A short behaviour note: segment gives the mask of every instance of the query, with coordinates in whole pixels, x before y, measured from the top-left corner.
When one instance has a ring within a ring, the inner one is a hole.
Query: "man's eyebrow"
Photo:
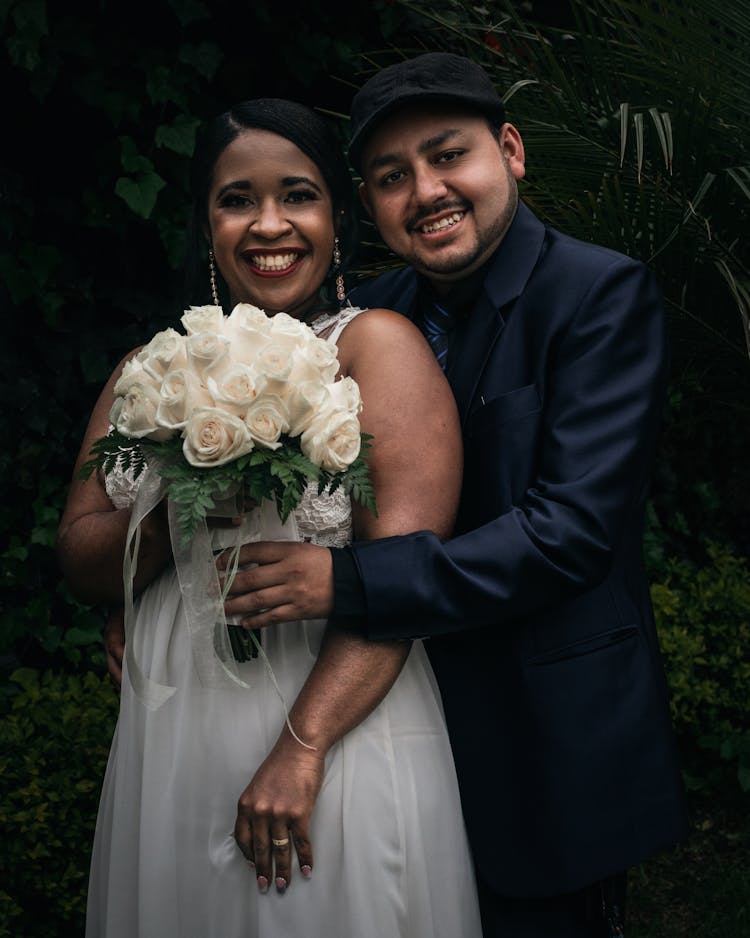
[[[451,139],[464,133],[463,129],[457,128],[448,128],[424,140],[418,145],[417,150],[419,154],[423,154],[437,147],[441,146]],[[376,156],[368,163],[368,169],[372,171],[382,168],[385,166],[399,161],[400,157],[398,152],[390,152]]]

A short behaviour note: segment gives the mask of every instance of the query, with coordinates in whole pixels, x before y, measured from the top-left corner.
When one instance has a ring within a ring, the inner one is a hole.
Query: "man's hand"
[[[235,840],[247,860],[255,866],[259,891],[265,893],[273,881],[278,892],[284,892],[291,881],[293,845],[301,873],[307,879],[312,875],[313,856],[309,830],[310,818],[323,780],[324,754],[304,749],[286,730],[240,797],[235,825]]]
[[[117,689],[121,688],[122,674],[122,663],[125,650],[124,610],[120,607],[111,613],[105,625],[103,633],[103,641],[106,657],[107,668],[110,676]]]
[[[257,542],[242,546],[239,557],[239,565],[254,564],[258,565],[238,572],[231,586],[225,606],[226,615],[243,615],[242,626],[255,629],[288,621],[326,618],[332,613],[334,600],[333,563],[329,549],[310,544],[290,542]],[[220,575],[224,574],[227,559],[223,555],[217,563]]]

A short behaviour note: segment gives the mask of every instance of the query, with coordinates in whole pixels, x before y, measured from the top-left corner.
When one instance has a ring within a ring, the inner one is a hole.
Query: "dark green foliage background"
[[[689,785],[704,799],[745,799],[750,780],[750,700],[747,693],[750,626],[750,498],[746,481],[750,377],[737,301],[715,262],[725,259],[740,291],[750,289],[746,235],[750,198],[735,181],[750,169],[750,70],[735,50],[750,43],[750,21],[740,0],[688,3],[699,19],[669,16],[668,3],[610,0],[534,3],[379,0],[334,3],[318,0],[259,1],[251,5],[193,0],[47,2],[43,0],[0,0],[4,143],[0,151],[0,439],[0,711],[0,837],[6,845],[0,895],[0,935],[80,935],[86,866],[100,780],[116,707],[115,693],[99,677],[105,668],[99,640],[104,611],[76,604],[60,579],[53,547],[70,473],[90,409],[112,368],[124,354],[179,317],[183,304],[180,266],[186,217],[189,158],[198,124],[243,97],[288,96],[337,115],[346,114],[353,91],[374,68],[403,53],[438,48],[468,53],[491,69],[499,88],[510,91],[518,78],[536,81],[515,89],[507,109],[526,140],[528,172],[522,194],[544,218],[579,237],[611,244],[652,263],[666,292],[674,357],[672,380],[650,507],[646,554]],[[635,170],[633,130],[622,166],[619,157],[619,104],[624,100],[646,117],[642,179]],[[667,174],[648,114],[651,106],[671,112],[675,130],[674,169]],[[365,222],[360,269],[394,262]],[[654,257],[653,244],[671,231],[677,219],[679,233]],[[707,172],[716,180],[697,201]]]
[[[106,0],[73,6],[30,0],[0,4],[4,42],[3,97],[10,105],[8,143],[0,154],[2,207],[0,264],[4,334],[0,349],[2,387],[0,467],[6,496],[0,509],[2,598],[0,644],[8,665],[74,662],[90,657],[102,619],[72,602],[58,575],[52,547],[73,461],[93,402],[115,364],[125,353],[180,317],[182,306],[180,269],[186,220],[189,158],[197,124],[242,98],[261,95],[288,96],[334,112],[347,112],[351,89],[338,76],[352,76],[355,58],[365,40],[356,27],[339,21],[335,4],[286,3],[282,14],[269,2],[239,12],[236,4],[181,0],[120,4]],[[368,14],[373,36],[380,36],[376,6]]]

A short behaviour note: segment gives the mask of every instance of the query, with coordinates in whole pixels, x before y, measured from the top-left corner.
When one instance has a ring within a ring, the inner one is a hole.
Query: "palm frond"
[[[670,306],[693,323],[703,323],[704,337],[721,338],[722,353],[745,357],[747,337],[747,290],[750,283],[750,260],[745,233],[750,215],[750,9],[744,0],[688,0],[679,4],[665,0],[569,0],[574,23],[570,28],[550,28],[525,19],[511,0],[490,0],[480,6],[467,0],[446,0],[437,8],[423,0],[399,0],[428,30],[431,46],[467,55],[486,67],[508,105],[509,119],[520,128],[527,150],[527,180],[520,185],[523,197],[546,221],[580,238],[605,244],[639,258],[655,268]]]

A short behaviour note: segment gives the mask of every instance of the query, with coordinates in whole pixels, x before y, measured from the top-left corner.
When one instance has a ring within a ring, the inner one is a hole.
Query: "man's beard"
[[[450,255],[446,250],[446,257],[430,257],[426,260],[417,253],[402,254],[402,259],[429,278],[431,274],[441,277],[458,274],[465,272],[467,276],[486,261],[502,240],[516,213],[518,202],[518,190],[506,158],[504,158],[508,179],[508,198],[500,214],[493,222],[490,228],[483,232],[478,232],[473,246],[460,253]],[[420,214],[426,217],[435,211],[437,207],[432,207]],[[470,203],[462,208],[473,211],[473,207]],[[455,208],[462,210],[458,205],[448,205]],[[415,219],[414,227],[419,222]]]

